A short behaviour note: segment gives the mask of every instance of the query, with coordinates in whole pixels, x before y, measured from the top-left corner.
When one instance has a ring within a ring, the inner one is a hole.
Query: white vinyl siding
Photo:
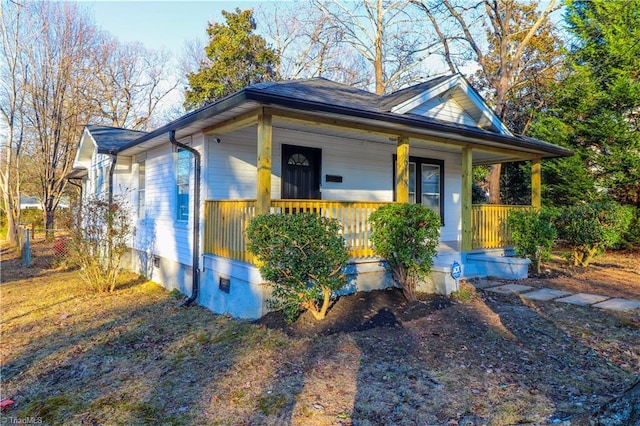
[[[453,98],[444,98],[436,97],[426,102],[411,110],[409,113],[419,115],[452,123],[475,127],[479,125]]]
[[[140,251],[168,259],[186,265],[192,265],[192,221],[190,216],[188,221],[177,221],[177,187],[176,152],[167,139],[166,144],[152,149],[146,152],[145,161],[145,220],[138,223],[136,231],[134,247]],[[201,151],[202,136],[194,136],[192,146]],[[193,200],[193,185],[189,185],[189,200]],[[193,182],[193,176],[191,172],[189,182]],[[203,179],[207,178],[204,173]]]
[[[281,162],[282,144],[319,148],[322,150],[321,197],[326,200],[353,201],[392,201],[394,189],[393,156],[397,151],[394,143],[369,142],[358,139],[348,139],[284,129],[275,127],[273,133],[272,160],[272,199],[281,198]],[[208,162],[204,167],[207,186],[206,199],[256,199],[256,137],[257,131],[255,125],[225,135],[218,144],[212,137],[208,142]],[[444,160],[444,174],[439,177],[444,180],[444,193],[440,195],[440,202],[444,204],[445,217],[441,235],[441,240],[458,240],[460,232],[461,195],[461,155],[411,146],[411,156]],[[343,177],[343,182],[326,182],[326,175],[334,175]]]

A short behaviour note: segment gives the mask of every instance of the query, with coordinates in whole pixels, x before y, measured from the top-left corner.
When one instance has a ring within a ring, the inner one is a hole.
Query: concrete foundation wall
[[[161,285],[169,290],[176,289],[187,296],[191,295],[192,281],[192,267],[189,265],[182,264],[173,260],[158,256],[142,251],[132,249],[130,255],[131,269],[135,272],[144,276],[148,279]]]
[[[198,303],[218,314],[227,314],[237,318],[257,319],[269,312],[267,301],[270,297],[271,293],[270,287],[265,284],[259,272],[255,266],[245,263],[207,254],[204,256]],[[396,286],[391,276],[385,269],[379,259],[356,259],[349,262],[345,271],[347,275],[347,286],[335,294],[339,295],[345,295],[360,291],[371,291]],[[455,281],[450,275],[450,270],[445,267],[434,267],[431,278],[418,286],[418,291],[448,295],[453,291],[457,290]]]
[[[270,296],[271,292],[255,266],[242,262],[210,255],[203,255],[203,262],[204,271],[201,276],[200,289],[198,299],[198,303],[218,314],[226,314],[239,318],[257,319],[268,313],[267,301]],[[228,293],[225,282],[220,280],[228,280]]]

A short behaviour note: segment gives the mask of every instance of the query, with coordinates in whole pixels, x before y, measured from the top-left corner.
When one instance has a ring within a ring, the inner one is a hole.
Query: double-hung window
[[[176,178],[177,208],[177,220],[186,222],[189,218],[189,186],[191,167],[191,157],[189,152],[179,148],[177,152],[176,166],[177,174]]]
[[[444,206],[442,196],[444,192],[444,161],[433,159],[414,157],[410,157],[409,164],[409,203],[420,203],[436,212],[441,218],[442,225],[444,223]],[[394,155],[394,178],[395,176],[396,158]],[[394,180],[394,200],[396,196],[395,189],[397,184]]]
[[[146,184],[145,169],[145,161],[139,161],[138,164],[138,198],[137,213],[138,219],[143,219],[145,215],[145,188]]]

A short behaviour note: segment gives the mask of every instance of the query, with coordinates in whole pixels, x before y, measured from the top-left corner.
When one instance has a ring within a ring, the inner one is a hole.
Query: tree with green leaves
[[[640,42],[640,1],[614,2],[602,0],[576,1],[567,2],[566,22],[573,37],[573,45],[568,57],[567,77],[558,85],[555,106],[542,114],[536,126],[536,136],[542,136],[548,141],[567,146],[576,152],[576,158],[559,160],[550,165],[553,176],[560,177],[557,182],[547,182],[547,188],[560,189],[560,193],[568,199],[557,200],[571,203],[578,199],[587,200],[597,196],[609,196],[622,204],[633,204],[640,210]]]
[[[188,74],[189,87],[185,94],[185,108],[189,110],[197,108],[236,92],[249,85],[267,81],[273,81],[277,79],[276,67],[278,60],[278,56],[274,50],[268,46],[264,38],[254,33],[256,26],[252,10],[241,10],[237,7],[235,12],[222,11],[226,23],[209,23],[207,31],[209,38],[209,44],[205,47],[206,58],[200,65],[199,71]]]

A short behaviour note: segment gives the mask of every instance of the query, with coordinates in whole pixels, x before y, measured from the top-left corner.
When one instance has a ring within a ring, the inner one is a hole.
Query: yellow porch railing
[[[253,256],[246,250],[246,229],[249,223],[255,217],[256,200],[210,200],[205,202],[204,252],[249,263],[254,263]],[[368,217],[377,209],[388,202],[356,202],[313,200],[272,200],[271,213],[292,214],[311,211],[323,216],[337,219],[343,226],[343,234],[351,257],[371,257],[375,255],[370,237],[371,231]],[[511,234],[506,221],[509,212],[516,210],[529,209],[529,206],[487,205],[472,205],[473,249],[488,248],[500,248],[512,245]]]
[[[256,200],[207,200],[205,204],[205,219],[204,252],[253,264],[254,258],[246,249],[245,231],[251,219],[255,217],[256,205]],[[371,230],[368,218],[377,208],[389,202],[361,202],[314,200],[271,200],[271,213],[278,214],[294,214],[300,212],[316,212],[322,216],[337,219],[343,226],[342,232],[351,257],[374,257],[373,245],[370,239]]]
[[[253,264],[253,257],[246,249],[245,231],[249,223],[255,216],[256,200],[221,200],[211,201],[207,200],[205,204],[204,231],[204,253],[209,253],[226,258],[237,260]]]
[[[492,205],[485,204],[481,205],[472,205],[472,228],[473,232],[472,247],[474,249],[487,248],[500,248],[512,246],[511,233],[507,223],[507,217],[511,211],[531,209],[531,206],[497,205]]]

